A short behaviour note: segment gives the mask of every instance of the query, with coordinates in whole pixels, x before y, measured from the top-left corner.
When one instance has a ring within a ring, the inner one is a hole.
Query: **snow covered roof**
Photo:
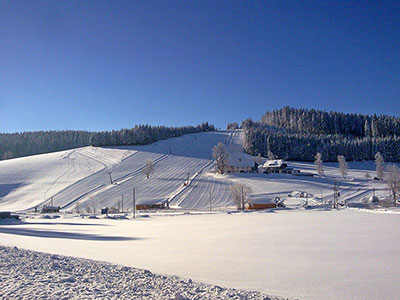
[[[254,161],[251,157],[244,153],[229,153],[228,160],[228,165],[232,167],[253,167],[255,162]]]
[[[282,166],[283,163],[284,165],[284,161],[281,159],[277,160],[268,160],[264,163],[263,167],[267,168],[270,167],[278,167]]]
[[[276,197],[272,195],[262,194],[253,194],[249,196],[249,202],[255,204],[272,204],[276,203],[275,199]]]

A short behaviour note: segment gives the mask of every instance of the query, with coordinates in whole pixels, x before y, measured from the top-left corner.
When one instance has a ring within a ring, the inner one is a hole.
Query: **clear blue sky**
[[[0,0],[0,132],[63,129],[105,130],[129,128],[136,124],[169,125],[197,124],[206,121],[225,128],[227,121],[241,121],[249,117],[258,120],[265,111],[286,105],[349,112],[387,114],[400,116],[400,1],[185,1],[14,1]]]

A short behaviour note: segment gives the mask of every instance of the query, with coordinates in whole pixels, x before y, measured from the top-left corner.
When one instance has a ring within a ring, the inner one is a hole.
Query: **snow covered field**
[[[275,298],[270,298],[258,292],[244,291],[223,288],[194,282],[176,277],[156,275],[147,270],[143,270],[84,259],[47,254],[12,248],[0,247],[0,298],[5,299],[174,299],[178,300],[191,299],[250,299],[279,300]]]
[[[215,285],[263,292],[268,295],[304,299],[400,299],[400,288],[398,282],[400,267],[398,260],[400,253],[400,212],[371,212],[348,209],[335,211],[297,209],[291,210],[239,213],[234,212],[175,214],[154,214],[133,220],[90,219],[72,216],[56,219],[31,218],[21,225],[1,225],[0,230],[0,244],[63,255],[82,257],[146,269],[159,274],[175,275]]]

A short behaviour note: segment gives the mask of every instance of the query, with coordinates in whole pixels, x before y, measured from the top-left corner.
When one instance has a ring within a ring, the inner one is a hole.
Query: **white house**
[[[288,167],[287,163],[285,163],[282,159],[279,159],[275,160],[267,160],[264,164],[264,165],[258,167],[258,172],[261,173],[285,173],[290,174],[299,173],[300,171],[301,170],[296,170],[291,167]]]
[[[255,169],[256,165],[255,161],[249,156],[243,153],[230,153],[228,157],[228,163],[225,171],[228,173],[232,173],[236,172],[241,173],[249,173],[253,171]]]

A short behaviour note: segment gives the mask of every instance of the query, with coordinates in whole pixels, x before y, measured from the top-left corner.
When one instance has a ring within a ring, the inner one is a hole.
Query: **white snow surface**
[[[133,267],[143,268],[159,274],[177,275],[181,277],[220,286],[259,291],[268,295],[304,299],[400,299],[398,280],[400,273],[399,257],[400,253],[400,212],[372,212],[352,209],[336,210],[313,210],[297,209],[241,213],[235,212],[195,213],[172,213],[141,215],[136,220],[122,219],[92,219],[70,216],[66,216],[56,219],[30,218],[18,225],[0,225],[0,244],[56,254],[87,258]]]
[[[161,299],[174,299],[178,300],[201,299],[254,299],[275,300],[279,299],[265,296],[258,292],[235,290],[194,282],[190,279],[183,279],[173,276],[156,275],[147,270],[143,270],[78,258],[47,254],[14,248],[0,247],[0,299]]]

